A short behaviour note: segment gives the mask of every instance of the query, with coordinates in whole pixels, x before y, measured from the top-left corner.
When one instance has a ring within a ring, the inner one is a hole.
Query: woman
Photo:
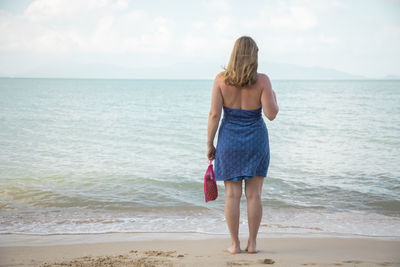
[[[258,47],[252,38],[244,36],[236,40],[227,69],[216,76],[212,90],[211,108],[209,113],[208,124],[207,156],[209,160],[215,159],[215,177],[217,181],[224,181],[225,189],[225,215],[232,241],[232,245],[227,252],[234,253],[241,252],[238,234],[239,228],[240,206],[240,200],[242,193],[242,181],[245,180],[245,194],[247,201],[247,206],[249,233],[248,243],[245,250],[249,253],[256,253],[256,239],[262,216],[261,192],[264,179],[267,174],[270,159],[268,133],[267,129],[261,114],[261,109],[269,120],[273,120],[279,111],[275,93],[272,89],[268,75],[257,73],[258,61]],[[219,131],[217,149],[213,144],[223,108],[224,114]]]

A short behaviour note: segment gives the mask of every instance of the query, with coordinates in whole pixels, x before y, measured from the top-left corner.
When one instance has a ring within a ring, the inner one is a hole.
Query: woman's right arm
[[[263,79],[264,79],[262,82],[263,86],[261,96],[261,100],[263,111],[265,115],[270,121],[274,120],[279,111],[279,107],[278,106],[275,92],[273,91],[271,83],[267,75],[262,75]]]
[[[212,90],[211,105],[208,119],[207,142],[207,156],[209,160],[214,160],[216,150],[214,146],[214,140],[219,123],[222,111],[223,101],[220,85],[220,80],[223,78],[221,73],[216,76]]]

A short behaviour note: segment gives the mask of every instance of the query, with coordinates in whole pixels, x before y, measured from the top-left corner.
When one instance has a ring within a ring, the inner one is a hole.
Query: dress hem
[[[250,179],[254,177],[255,176],[260,176],[264,178],[268,175],[267,174],[263,175],[265,174],[259,175],[261,174],[256,174],[252,175],[237,175],[232,177],[226,178],[215,178],[216,181],[240,181]]]

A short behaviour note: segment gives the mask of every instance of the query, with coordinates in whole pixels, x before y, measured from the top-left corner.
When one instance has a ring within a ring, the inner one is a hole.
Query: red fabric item
[[[215,176],[212,163],[211,164],[212,161],[210,159],[210,163],[205,174],[204,179],[204,188],[205,200],[206,202],[210,201],[215,200],[217,199],[218,195],[217,185],[215,180]]]

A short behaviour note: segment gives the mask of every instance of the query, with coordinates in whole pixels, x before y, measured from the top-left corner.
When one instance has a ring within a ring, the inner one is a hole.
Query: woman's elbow
[[[273,121],[276,117],[279,111],[279,110],[278,106],[274,111],[269,113],[265,113],[265,116],[271,121]]]
[[[212,120],[219,120],[221,115],[222,114],[218,113],[210,112],[209,115],[209,119]]]
[[[271,121],[272,121],[276,118],[276,114],[272,115],[267,115],[266,117]]]

